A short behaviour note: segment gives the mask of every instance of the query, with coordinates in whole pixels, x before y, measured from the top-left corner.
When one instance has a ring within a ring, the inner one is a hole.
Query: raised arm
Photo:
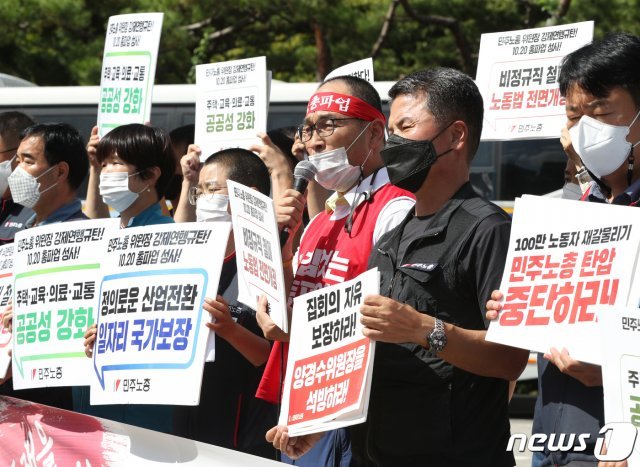
[[[87,193],[85,207],[85,213],[90,219],[106,218],[110,217],[109,208],[103,201],[100,195],[99,189],[101,166],[96,157],[97,147],[100,138],[98,134],[98,126],[93,126],[90,137],[86,147],[89,161],[89,176],[87,188]]]
[[[196,221],[196,206],[192,205],[189,200],[189,192],[191,188],[197,186],[198,182],[201,165],[200,161],[201,149],[195,144],[189,145],[187,154],[182,157],[180,161],[183,175],[183,182],[179,202],[174,215],[174,222],[192,222]]]

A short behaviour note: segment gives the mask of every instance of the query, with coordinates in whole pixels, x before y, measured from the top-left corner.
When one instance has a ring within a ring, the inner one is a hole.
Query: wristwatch
[[[431,354],[435,356],[442,351],[445,347],[447,343],[447,338],[445,332],[444,323],[439,319],[435,317],[435,324],[433,330],[428,334],[427,338],[429,345],[429,350]]]

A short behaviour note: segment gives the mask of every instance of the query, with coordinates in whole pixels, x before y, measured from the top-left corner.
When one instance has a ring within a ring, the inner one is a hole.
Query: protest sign
[[[103,136],[114,128],[124,124],[133,123],[143,124],[150,121],[152,96],[159,43],[162,29],[163,13],[139,13],[113,16],[109,18],[107,29],[103,56],[98,115],[98,135]]]
[[[289,434],[293,436],[335,429],[364,422],[367,415],[375,346],[375,342],[363,336],[359,315],[360,304],[366,295],[379,293],[379,271],[374,268],[349,281],[320,289],[294,298],[294,304],[289,352],[279,424],[288,426]]]
[[[561,128],[566,125],[565,100],[560,95],[557,81],[562,58],[593,39],[593,21],[579,23],[532,29],[486,34],[481,36],[476,82],[483,97],[485,110],[482,140],[503,140],[559,137]]]
[[[500,289],[504,295],[503,307],[498,319],[491,323],[486,338],[491,341],[545,353],[553,346],[559,349],[566,348],[574,359],[592,363],[600,363],[601,350],[595,338],[597,331],[595,312],[600,305],[626,304],[640,240],[640,229],[636,228],[640,220],[638,210],[629,207],[595,203],[588,203],[532,196],[525,196],[516,200],[508,254]]]
[[[3,321],[5,310],[12,297],[13,283],[13,256],[14,248],[13,244],[0,246],[0,379],[5,377],[11,360],[9,353],[11,346],[11,341],[12,333],[5,329]]]
[[[267,132],[268,90],[266,63],[266,57],[256,57],[248,59],[200,65],[196,66],[196,87],[195,142],[202,150],[202,160],[222,149],[233,147],[247,148],[254,144],[261,144],[261,140],[257,137],[257,132]]]
[[[604,307],[598,310],[598,318],[601,334],[602,352],[602,372],[604,397],[605,419],[606,423],[624,423],[628,425],[616,427],[619,432],[607,437],[607,453],[613,461],[616,457],[623,460],[629,456],[628,463],[629,467],[640,467],[640,436],[637,436],[640,425],[640,349],[637,342],[640,337],[640,310],[636,307]],[[632,426],[636,428],[635,443],[624,443],[623,430],[631,431],[630,439],[633,434]]]
[[[374,83],[374,75],[373,62],[372,58],[367,58],[339,67],[332,71],[325,77],[325,81],[338,76],[355,76],[365,80],[372,84]]]
[[[272,199],[255,190],[228,179],[227,183],[231,209],[238,275],[238,300],[255,309],[259,297],[263,295],[267,297],[270,315],[275,324],[285,332],[288,332],[287,304],[278,229]]]
[[[120,403],[198,405],[207,340],[210,330],[204,325],[211,317],[201,308],[205,297],[216,297],[225,248],[230,228],[227,222],[212,223],[194,223],[166,224],[124,229],[112,235],[108,242],[105,274],[100,287],[96,339],[93,352],[94,376],[91,381],[91,405]]]
[[[118,221],[114,219],[101,219],[52,224],[16,232],[14,246],[14,262],[13,341],[12,360],[14,389],[56,386],[86,385],[89,381],[90,362],[84,354],[84,333],[94,321],[98,303],[97,288],[100,278],[107,238],[111,232],[118,230]]]

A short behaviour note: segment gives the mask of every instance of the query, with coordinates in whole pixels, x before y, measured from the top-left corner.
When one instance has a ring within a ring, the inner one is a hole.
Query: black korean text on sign
[[[312,349],[330,345],[355,335],[356,329],[357,310],[350,310],[360,304],[362,299],[362,284],[359,280],[349,287],[325,292],[306,300],[307,320],[311,322],[332,315],[338,315],[342,310],[349,309],[350,313],[344,316],[338,316],[330,321],[312,326]]]

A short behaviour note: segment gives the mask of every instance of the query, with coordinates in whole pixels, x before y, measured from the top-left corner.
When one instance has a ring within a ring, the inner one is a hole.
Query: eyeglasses
[[[188,198],[191,205],[196,205],[199,198],[203,196],[212,196],[215,192],[228,189],[224,186],[215,185],[215,181],[205,181],[204,184],[193,187],[190,188]]]
[[[320,117],[315,124],[306,124],[299,126],[297,130],[300,140],[304,143],[309,141],[312,138],[314,130],[319,137],[327,137],[332,135],[336,127],[335,122],[339,121],[354,120],[361,120],[355,117],[343,118]]]

